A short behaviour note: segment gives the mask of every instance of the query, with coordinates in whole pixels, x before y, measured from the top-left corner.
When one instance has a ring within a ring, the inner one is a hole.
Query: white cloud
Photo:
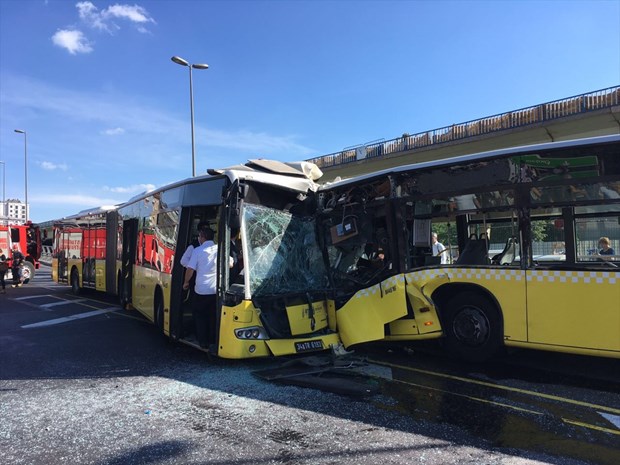
[[[61,164],[57,164],[52,162],[44,161],[39,163],[39,164],[44,170],[53,171],[59,169],[57,170],[67,171],[68,167],[67,165],[63,163]]]
[[[121,187],[111,187],[105,186],[103,190],[116,193],[131,194],[135,194],[144,192],[148,192],[154,190],[156,186],[152,184],[136,184],[131,186]]]
[[[86,24],[95,29],[105,31],[111,33],[115,30],[120,29],[120,26],[113,22],[113,19],[127,20],[137,25],[138,31],[143,33],[149,32],[144,26],[149,23],[156,24],[155,20],[150,16],[146,9],[137,5],[116,4],[100,11],[92,2],[86,1],[76,4],[79,16]]]
[[[122,5],[116,4],[101,12],[104,17],[112,16],[113,17],[124,18],[137,23],[155,22],[144,8],[137,5]]]
[[[102,134],[112,136],[121,135],[125,133],[125,129],[124,129],[120,127],[115,127],[117,128],[112,128],[102,131]]]
[[[94,4],[90,2],[86,1],[87,2],[80,2],[75,5],[78,10],[79,17],[91,27],[96,29],[110,32],[109,27],[104,21]]]
[[[74,30],[59,30],[52,36],[52,40],[55,45],[68,50],[70,54],[85,53],[89,53],[93,51],[91,44],[81,31],[73,29]]]

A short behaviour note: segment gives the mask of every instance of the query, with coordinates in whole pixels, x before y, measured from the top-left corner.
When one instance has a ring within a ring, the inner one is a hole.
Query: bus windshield
[[[258,205],[246,203],[243,212],[242,234],[246,239],[248,247],[246,268],[250,285],[250,290],[253,296],[306,292],[326,289],[328,285],[327,274],[316,236],[314,218],[310,216],[299,216],[286,211]]]

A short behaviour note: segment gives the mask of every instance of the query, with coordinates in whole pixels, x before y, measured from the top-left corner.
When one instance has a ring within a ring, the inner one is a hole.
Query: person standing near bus
[[[0,251],[0,287],[1,285],[0,293],[4,294],[6,293],[5,284],[5,274],[7,270],[8,272],[8,266],[7,257],[3,254],[3,250],[1,248]]]
[[[432,232],[432,256],[435,257],[440,256],[440,264],[448,264],[448,259],[447,255],[446,248],[443,244],[438,241],[438,236],[436,232]]]
[[[20,269],[24,260],[24,256],[20,250],[18,244],[13,244],[12,257],[12,262],[11,266],[13,278],[13,287],[20,287],[22,286]]]
[[[213,230],[205,226],[199,229],[199,234],[198,238],[199,246],[194,249],[187,265],[184,279],[183,290],[189,290],[192,276],[196,275],[193,298],[191,302],[192,312],[197,340],[201,348],[205,349],[216,341],[216,297],[217,275],[217,258],[218,248],[214,241],[215,234]]]

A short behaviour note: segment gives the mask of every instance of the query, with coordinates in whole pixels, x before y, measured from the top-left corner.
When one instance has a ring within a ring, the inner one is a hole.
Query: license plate
[[[320,350],[324,350],[323,342],[320,340],[310,340],[312,341],[295,342],[295,349],[297,353],[313,351]]]

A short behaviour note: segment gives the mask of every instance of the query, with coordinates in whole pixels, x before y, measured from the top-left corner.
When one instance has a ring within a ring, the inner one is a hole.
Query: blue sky
[[[197,173],[261,157],[288,161],[312,158],[364,142],[427,130],[620,84],[620,1],[313,1],[109,1],[0,0],[0,159],[6,162],[6,197],[24,199],[24,137],[13,129],[28,131],[28,198],[34,222],[66,216],[87,208],[121,202],[141,191],[191,176],[191,150],[188,70],[169,60],[175,54],[193,63],[209,63],[209,69],[193,71]]]

